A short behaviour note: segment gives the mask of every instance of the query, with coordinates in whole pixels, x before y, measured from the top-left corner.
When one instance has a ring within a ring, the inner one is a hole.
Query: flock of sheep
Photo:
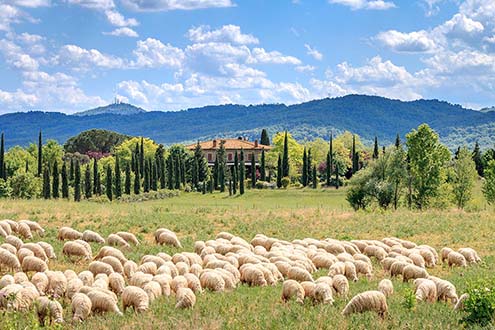
[[[214,240],[194,242],[194,252],[183,252],[172,255],[162,252],[152,255],[144,255],[138,263],[127,258],[122,251],[140,243],[133,233],[119,232],[109,235],[106,240],[98,233],[87,230],[82,233],[69,227],[61,227],[56,238],[65,241],[61,253],[72,262],[88,263],[87,269],[78,274],[69,268],[63,272],[49,270],[50,260],[58,258],[53,247],[44,241],[24,243],[23,240],[32,240],[34,235],[43,236],[45,231],[37,222],[26,220],[0,220],[0,234],[5,242],[0,245],[0,271],[7,269],[10,273],[0,278],[0,309],[20,311],[36,310],[41,324],[47,319],[51,322],[64,322],[64,313],[61,302],[70,302],[73,321],[83,321],[95,313],[114,313],[122,315],[119,305],[121,300],[123,311],[131,307],[137,312],[145,312],[153,301],[161,296],[175,296],[177,308],[194,308],[197,296],[204,290],[223,292],[233,290],[241,283],[251,286],[272,286],[282,282],[282,301],[293,299],[300,303],[309,300],[315,304],[333,304],[335,297],[347,297],[350,283],[357,281],[360,275],[370,279],[374,276],[372,258],[376,260],[390,277],[402,276],[404,282],[413,281],[417,301],[431,302],[450,300],[458,310],[468,295],[458,296],[454,285],[448,281],[429,275],[427,269],[435,267],[438,263],[447,261],[449,266],[465,267],[481,261],[478,255],[472,248],[463,248],[456,251],[443,247],[439,256],[435,248],[392,237],[376,240],[341,241],[332,239],[319,240],[308,238],[290,242],[258,234],[250,242],[226,232],[219,233]],[[394,291],[392,281],[383,278],[376,290],[359,293],[351,299],[342,311],[343,315],[368,311],[374,311],[383,317],[388,313],[387,299]],[[176,233],[160,227],[154,234],[155,243],[182,248]],[[328,269],[328,275],[316,279],[312,276],[320,269]],[[94,256],[89,242],[104,244]]]

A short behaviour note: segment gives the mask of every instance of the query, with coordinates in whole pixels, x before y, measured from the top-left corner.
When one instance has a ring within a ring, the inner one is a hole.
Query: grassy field
[[[53,201],[0,201],[0,218],[29,219],[37,221],[47,229],[44,239],[52,244],[60,256],[58,261],[50,264],[50,268],[62,270],[69,268],[79,271],[87,267],[87,263],[71,264],[60,255],[62,243],[55,240],[58,226],[66,225],[81,230],[89,229],[97,231],[105,236],[113,232],[124,230],[133,232],[144,243],[125,253],[127,257],[136,261],[144,254],[162,251],[172,254],[181,250],[154,245],[152,237],[153,231],[162,226],[177,232],[185,251],[192,251],[194,241],[213,239],[219,231],[228,231],[249,241],[257,233],[288,240],[309,237],[320,239],[330,237],[340,239],[380,239],[391,235],[439,248],[446,246],[454,248],[466,246],[475,248],[485,261],[482,265],[461,269],[450,269],[441,265],[429,271],[454,283],[461,294],[469,282],[482,278],[491,278],[495,269],[495,211],[486,206],[478,194],[467,212],[455,210],[418,212],[405,210],[381,212],[353,212],[346,203],[344,190],[291,190],[287,191],[248,191],[243,197],[229,197],[219,194],[208,195],[186,194],[166,200],[137,203],[109,203]],[[175,298],[163,298],[153,303],[150,312],[137,316],[129,309],[123,318],[112,315],[94,316],[82,324],[70,324],[71,328],[90,329],[150,329],[154,328],[175,329],[288,329],[337,328],[372,329],[459,329],[462,314],[454,313],[451,306],[441,303],[432,305],[420,304],[410,309],[403,304],[411,286],[395,278],[394,282],[396,293],[388,300],[390,315],[384,322],[372,314],[357,315],[345,320],[340,314],[347,301],[338,298],[333,306],[313,306],[308,303],[302,306],[293,303],[283,304],[280,299],[281,287],[250,288],[243,285],[233,292],[220,294],[204,293],[199,296],[195,308],[191,310],[174,310]],[[3,314],[0,328],[34,328],[34,315]],[[375,278],[371,281],[362,280],[351,285],[351,296],[361,291],[375,289],[383,274],[380,266],[375,265]],[[94,243],[93,253],[101,247]],[[70,306],[66,311],[68,320]]]

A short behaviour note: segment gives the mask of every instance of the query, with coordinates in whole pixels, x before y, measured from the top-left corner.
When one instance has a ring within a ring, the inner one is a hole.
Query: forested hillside
[[[96,114],[83,116],[49,112],[12,113],[0,116],[0,130],[5,132],[7,147],[18,144],[25,145],[35,141],[38,132],[41,128],[47,138],[53,138],[63,143],[69,138],[85,130],[96,128],[112,130],[123,134],[148,136],[161,143],[168,144],[180,142],[189,142],[213,137],[245,135],[252,138],[259,137],[262,128],[267,128],[270,134],[287,129],[299,140],[310,139],[317,137],[327,138],[332,130],[336,132],[348,130],[360,135],[364,141],[370,143],[376,134],[383,144],[393,142],[397,133],[403,135],[422,123],[427,123],[439,133],[444,143],[453,149],[462,144],[472,145],[477,139],[483,148],[493,146],[495,134],[495,112],[483,112],[465,109],[460,106],[436,100],[422,100],[405,102],[372,96],[356,95],[349,95],[344,97],[323,99],[290,106],[278,104],[247,106],[235,105],[210,106],[174,112],[155,111],[124,115],[115,115],[115,104],[109,114],[103,107]]]

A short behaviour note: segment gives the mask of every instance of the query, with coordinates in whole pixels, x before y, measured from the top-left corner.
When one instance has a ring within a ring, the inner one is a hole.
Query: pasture
[[[219,231],[226,231],[250,241],[257,233],[290,241],[310,237],[317,239],[332,238],[341,240],[362,239],[380,239],[393,236],[432,246],[438,250],[447,245],[452,248],[471,247],[477,250],[483,260],[482,264],[468,267],[451,269],[441,264],[428,270],[430,274],[444,278],[454,283],[460,296],[470,281],[492,277],[495,270],[495,212],[476,197],[468,212],[453,209],[445,210],[411,211],[407,210],[353,213],[345,200],[345,190],[293,190],[284,191],[249,191],[243,196],[229,197],[224,194],[209,194],[183,193],[178,197],[162,200],[131,203],[114,202],[110,203],[31,200],[0,200],[0,218],[35,220],[47,230],[43,238],[35,235],[33,241],[43,240],[53,245],[59,259],[49,264],[51,270],[73,269],[78,272],[87,268],[87,262],[72,263],[61,255],[63,242],[56,240],[57,229],[62,226],[69,226],[80,231],[91,229],[105,237],[116,231],[131,231],[143,243],[124,252],[127,258],[138,262],[142,255],[163,252],[170,254],[183,251],[193,251],[194,241],[214,239]],[[175,298],[162,297],[152,303],[149,311],[139,315],[128,309],[123,317],[110,314],[92,316],[83,323],[70,323],[70,301],[63,302],[66,322],[62,328],[89,329],[297,329],[329,328],[376,329],[456,329],[462,327],[459,321],[463,314],[453,311],[451,305],[438,302],[432,305],[423,303],[408,307],[406,301],[412,287],[412,283],[403,283],[400,278],[393,279],[395,294],[388,299],[389,315],[384,321],[372,313],[342,317],[340,313],[350,297],[362,291],[376,289],[378,282],[385,276],[380,265],[374,261],[374,276],[371,282],[361,277],[357,283],[350,283],[350,294],[348,299],[336,298],[334,305],[312,305],[309,301],[300,306],[294,302],[284,303],[280,299],[281,283],[274,287],[249,287],[241,284],[234,292],[220,293],[205,292],[198,295],[196,306],[190,310],[175,310]],[[0,328],[33,329],[37,323],[34,313],[23,314],[0,311],[1,319]],[[183,246],[182,249],[156,245],[153,240],[153,232],[162,226],[176,232]],[[97,252],[102,245],[92,243],[93,254]],[[319,270],[314,277],[326,275],[327,270]]]

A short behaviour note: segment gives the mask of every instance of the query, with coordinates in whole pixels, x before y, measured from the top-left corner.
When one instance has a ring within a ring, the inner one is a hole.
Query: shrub
[[[290,179],[289,177],[285,177],[283,178],[282,179],[282,186],[284,189],[288,188],[288,187],[290,184]]]
[[[402,306],[406,309],[410,310],[414,309],[416,303],[416,299],[414,291],[410,288],[406,288],[405,291],[404,295],[404,299],[402,303]]]
[[[495,280],[491,279],[490,281],[485,280],[481,280],[470,285],[467,290],[469,297],[464,303],[464,310],[467,314],[462,320],[465,324],[486,326],[493,322],[495,315]]]
[[[6,180],[0,179],[0,198],[6,198],[11,197],[12,191],[12,189]]]
[[[13,176],[8,179],[8,183],[12,190],[12,197],[21,198],[25,198],[29,199],[39,197],[41,193],[42,183],[41,178],[35,177],[31,172],[25,173],[17,171]]]
[[[369,200],[367,197],[366,193],[362,187],[358,186],[351,186],[347,192],[346,199],[354,210],[356,211],[360,209],[364,209],[368,206],[369,202]]]

